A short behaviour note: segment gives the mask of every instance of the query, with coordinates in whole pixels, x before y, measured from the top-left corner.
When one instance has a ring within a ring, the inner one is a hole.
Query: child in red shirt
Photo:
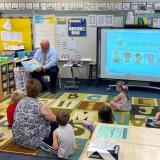
[[[12,103],[8,105],[6,112],[7,112],[7,118],[8,124],[11,128],[12,127],[14,118],[14,114],[17,104],[23,97],[23,93],[22,93],[18,91],[14,91],[13,93],[12,91],[11,97]]]

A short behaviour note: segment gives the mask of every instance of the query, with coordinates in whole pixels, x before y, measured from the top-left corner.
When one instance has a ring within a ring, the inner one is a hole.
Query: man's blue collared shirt
[[[46,63],[43,67],[44,70],[49,69],[53,66],[58,66],[58,57],[56,51],[57,50],[53,48],[49,48],[46,54],[47,54],[46,57]],[[35,53],[34,58],[36,60],[42,64],[43,62],[43,51],[40,49]]]

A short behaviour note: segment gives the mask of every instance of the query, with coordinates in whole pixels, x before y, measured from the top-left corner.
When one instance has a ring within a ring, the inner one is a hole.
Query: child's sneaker
[[[44,142],[42,142],[40,148],[45,151],[51,153],[55,155],[59,155],[57,154],[59,153],[50,146]]]
[[[146,127],[157,128],[156,121],[154,117],[150,117],[145,120]]]

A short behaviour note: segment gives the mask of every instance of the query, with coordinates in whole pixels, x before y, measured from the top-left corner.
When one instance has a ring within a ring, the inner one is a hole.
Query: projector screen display
[[[100,77],[103,78],[108,78],[121,79],[132,80],[149,81],[153,81],[160,82],[160,30],[156,29],[101,29],[101,39],[100,68],[101,66],[100,73]]]

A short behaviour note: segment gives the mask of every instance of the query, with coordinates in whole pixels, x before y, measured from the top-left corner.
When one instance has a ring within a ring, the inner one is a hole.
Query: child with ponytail
[[[131,106],[128,94],[128,88],[123,81],[118,81],[116,87],[117,92],[119,92],[119,94],[115,97],[114,98],[110,103],[110,107],[114,110],[125,111],[129,111],[131,110]]]

